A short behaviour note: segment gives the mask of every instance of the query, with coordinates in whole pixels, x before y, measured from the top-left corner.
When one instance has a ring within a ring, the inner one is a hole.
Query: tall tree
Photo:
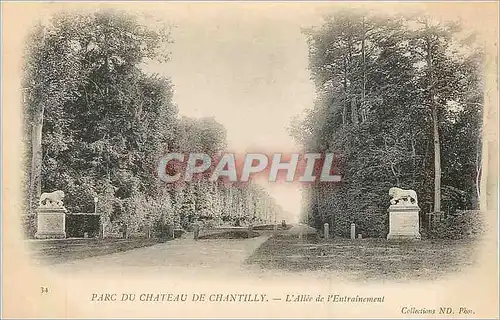
[[[464,209],[472,203],[461,199],[472,186],[477,185],[477,169],[470,161],[453,155],[463,152],[470,159],[476,159],[477,149],[465,150],[459,146],[471,140],[454,133],[462,131],[464,125],[470,128],[473,139],[479,139],[481,104],[481,84],[477,58],[471,61],[467,44],[457,42],[456,24],[425,24],[425,20],[415,18],[379,16],[349,12],[339,12],[326,19],[321,27],[306,30],[310,51],[310,70],[317,89],[317,98],[312,109],[307,113],[303,121],[294,121],[290,132],[308,151],[337,153],[336,165],[344,181],[336,185],[316,184],[307,189],[309,202],[304,212],[318,228],[325,222],[333,223],[340,234],[348,234],[349,223],[354,222],[368,235],[385,236],[387,191],[392,186],[415,189],[419,194],[419,202],[426,212],[441,210],[441,197],[446,203],[446,210]],[[459,174],[468,175],[468,179],[458,179]]]

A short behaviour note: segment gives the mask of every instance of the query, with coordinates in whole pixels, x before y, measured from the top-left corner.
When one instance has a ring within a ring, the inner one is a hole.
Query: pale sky
[[[188,16],[174,19],[177,26],[173,31],[173,39],[171,61],[165,64],[148,66],[148,70],[156,72],[170,77],[174,85],[174,101],[179,106],[179,114],[194,117],[212,117],[225,126],[227,133],[228,151],[241,152],[296,152],[301,151],[287,131],[291,118],[300,114],[307,108],[311,108],[315,96],[314,87],[309,78],[308,63],[308,50],[305,36],[301,32],[301,27],[310,26],[299,19],[290,19],[294,16],[281,16],[272,11],[261,11],[256,5],[254,10],[222,10],[207,12],[198,17]],[[300,186],[293,183],[261,183],[284,209],[298,216],[300,211],[301,201]]]

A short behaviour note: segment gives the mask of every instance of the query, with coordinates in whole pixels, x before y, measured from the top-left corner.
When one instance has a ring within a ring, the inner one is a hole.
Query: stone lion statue
[[[393,198],[390,200],[391,204],[398,204],[402,200],[406,203],[416,205],[418,204],[417,195],[415,191],[413,190],[405,190],[400,188],[394,187],[393,187],[389,189],[389,195]]]
[[[60,190],[59,190],[49,193],[42,193],[40,197],[39,204],[41,206],[52,206],[63,207],[63,204],[64,192]]]

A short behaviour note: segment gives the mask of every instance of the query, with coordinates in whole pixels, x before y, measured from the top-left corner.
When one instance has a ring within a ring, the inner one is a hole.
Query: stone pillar
[[[100,217],[100,222],[99,226],[100,228],[99,233],[99,237],[100,239],[104,239],[105,237],[105,225],[103,220],[102,222],[102,217]]]
[[[324,225],[324,239],[327,240],[329,239],[329,225],[330,224],[326,223]]]
[[[388,210],[389,212],[389,233],[387,237],[388,240],[421,240],[419,221],[419,213],[420,209],[418,205],[410,204],[397,204],[395,205],[391,205]]]
[[[66,238],[65,226],[65,222],[66,214],[67,210],[63,207],[40,207],[36,209],[37,219],[37,231],[35,234],[35,239],[57,239]]]
[[[355,228],[356,230],[355,223],[351,223],[350,236],[350,237],[352,240],[356,239],[356,235]]]

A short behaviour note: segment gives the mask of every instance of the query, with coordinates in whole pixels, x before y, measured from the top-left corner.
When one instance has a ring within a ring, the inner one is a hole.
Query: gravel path
[[[92,257],[59,264],[49,267],[58,272],[97,272],[138,270],[137,268],[161,271],[187,271],[191,272],[210,271],[223,272],[240,270],[246,268],[244,261],[262,244],[270,237],[264,235],[255,238],[247,239],[224,239],[202,240],[194,241],[191,236],[155,245],[102,256]]]

